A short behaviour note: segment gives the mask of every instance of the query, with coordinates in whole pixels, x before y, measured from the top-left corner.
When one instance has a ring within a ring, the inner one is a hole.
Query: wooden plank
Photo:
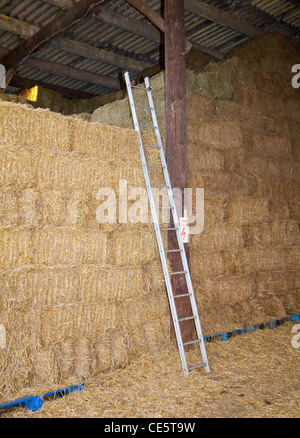
[[[17,47],[13,49],[5,56],[0,61],[4,66],[8,69],[15,67],[23,60],[29,56],[36,47],[49,40],[56,35],[65,30],[69,27],[76,21],[83,19],[92,7],[95,2],[92,0],[81,0],[71,8],[58,14],[55,19],[47,24],[36,33],[26,40],[20,41]]]
[[[141,71],[146,68],[149,64],[143,63],[131,58],[115,54],[111,52],[81,43],[80,42],[61,37],[52,40],[50,44],[60,48],[70,53],[89,58],[101,61],[101,62],[117,66],[126,69],[138,71]]]
[[[95,13],[91,14],[92,17],[96,19],[119,28],[159,43],[163,43],[163,39],[162,34],[156,27],[151,24],[145,25],[145,23],[130,17],[128,17],[114,11],[108,10],[100,6]]]
[[[181,199],[183,201],[184,188],[188,188],[187,155],[187,131],[186,108],[186,75],[184,51],[185,47],[184,18],[184,2],[181,0],[165,0],[165,69],[166,91],[166,155],[172,187],[181,189],[182,194]],[[188,297],[183,297],[175,301],[179,319],[192,315],[190,304]],[[187,293],[185,277],[181,275],[172,276],[173,291],[174,295]],[[191,341],[193,334],[193,323],[190,319],[181,323],[183,342]],[[183,269],[179,253],[169,253],[172,272],[182,271]],[[178,248],[174,231],[168,231],[168,249],[173,250]],[[171,334],[173,341],[175,341],[175,333],[173,324]],[[188,257],[188,248],[186,244],[187,255]]]
[[[164,32],[164,22],[163,18],[152,9],[146,4],[143,1],[139,0],[125,0],[145,16],[159,29],[163,32]]]
[[[30,37],[36,33],[39,29],[39,27],[18,19],[1,14],[0,15],[0,29],[6,31],[18,34],[19,35],[26,38]]]
[[[98,85],[112,89],[117,90],[121,88],[119,79],[111,77],[93,73],[66,65],[60,64],[54,62],[36,58],[27,58],[22,65],[28,66],[35,69],[45,71],[55,75],[64,76],[82,81],[90,82],[90,83]]]
[[[251,37],[255,37],[260,35],[264,32],[259,29],[248,24],[244,21],[217,8],[198,0],[185,0],[185,7],[188,11],[214,22],[234,30],[243,34]]]

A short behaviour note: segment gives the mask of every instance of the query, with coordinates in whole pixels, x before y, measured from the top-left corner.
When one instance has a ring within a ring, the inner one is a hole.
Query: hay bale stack
[[[216,331],[241,325],[281,315],[294,303],[297,312],[297,287],[286,289],[284,294],[277,289],[263,297],[259,285],[264,275],[268,276],[272,272],[281,273],[298,271],[295,252],[299,245],[298,226],[300,197],[299,174],[299,131],[299,94],[291,85],[291,68],[298,60],[299,43],[293,42],[278,34],[267,34],[240,45],[228,54],[225,61],[206,62],[196,67],[189,63],[187,71],[188,165],[189,188],[204,187],[205,193],[204,209],[205,213],[203,234],[191,236],[191,263],[193,278],[205,293],[199,296],[199,307],[204,310],[204,330]],[[160,126],[164,133],[164,82],[163,71],[151,79]],[[135,91],[137,103],[144,104],[141,96]],[[114,122],[122,126],[123,120],[118,116]],[[127,124],[129,105],[123,101],[127,111],[125,116]],[[193,212],[197,208],[193,198]],[[108,114],[110,110],[108,105],[105,110]],[[99,117],[104,108],[98,110]]]
[[[123,366],[136,355],[162,346],[168,340],[169,326],[168,305],[152,222],[141,224],[98,223],[97,210],[104,199],[96,197],[100,188],[115,189],[117,214],[119,206],[119,180],[126,179],[128,206],[133,208],[129,198],[132,188],[137,187],[146,190],[140,160],[137,134],[133,131],[64,116],[45,110],[37,110],[4,101],[0,105],[1,120],[0,127],[0,183],[2,188],[0,222],[0,230],[2,245],[0,255],[0,323],[6,328],[6,348],[1,351],[0,364],[1,385],[0,390],[1,398],[14,397],[23,389],[36,387],[43,391],[51,390],[116,367]]]
[[[290,42],[280,36],[267,35],[241,45],[232,51],[225,62],[207,65],[203,71],[194,75],[193,89],[199,87],[206,98],[213,97],[215,110],[208,121],[201,115],[188,118],[189,150],[189,186],[195,188],[202,184],[205,192],[204,208],[205,212],[203,233],[191,237],[191,266],[193,278],[200,291],[197,297],[205,331],[229,329],[261,320],[284,316],[287,311],[299,312],[299,286],[296,281],[297,272],[299,268],[299,122],[299,97],[291,85],[291,66],[297,62],[295,46],[290,49]],[[219,79],[213,90],[209,83],[212,75]],[[223,85],[224,95],[220,95]]]

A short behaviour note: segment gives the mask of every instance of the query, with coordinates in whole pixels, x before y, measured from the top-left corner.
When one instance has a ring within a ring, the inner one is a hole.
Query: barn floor
[[[209,376],[203,369],[192,371],[187,378],[183,376],[179,357],[174,348],[170,347],[156,356],[143,356],[133,361],[125,368],[116,370],[85,381],[85,388],[83,392],[75,392],[64,397],[49,401],[44,401],[43,407],[35,413],[19,408],[14,408],[2,413],[2,418],[24,417],[45,418],[73,418],[77,417],[124,418],[188,418],[207,417],[212,418],[281,417],[298,418],[300,413],[300,399],[299,366],[300,348],[292,347],[292,340],[296,333],[291,331],[295,323],[287,323],[275,329],[258,330],[245,336],[238,336],[231,338],[226,342],[218,341],[206,344],[211,370]],[[192,351],[189,364],[197,363],[199,349],[196,354]]]

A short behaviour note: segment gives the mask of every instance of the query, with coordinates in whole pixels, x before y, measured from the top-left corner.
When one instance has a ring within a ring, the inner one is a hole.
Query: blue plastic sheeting
[[[267,328],[270,329],[274,329],[285,322],[290,321],[300,321],[300,315],[296,314],[287,314],[288,316],[284,318],[278,319],[272,321],[268,321],[264,323],[259,323],[250,325],[241,329],[238,329],[226,332],[213,335],[204,336],[205,342],[211,342],[217,339],[222,341],[226,341],[232,337],[232,336],[245,334],[256,331],[258,329],[263,329]]]
[[[45,394],[41,396],[36,395],[34,396],[28,396],[14,400],[15,401],[10,401],[0,404],[0,409],[6,408],[14,406],[21,406],[26,409],[28,409],[34,412],[41,408],[43,404],[43,399],[52,396],[57,396],[61,397],[75,391],[81,391],[85,388],[83,383],[80,385],[73,385],[66,388],[51,392]]]

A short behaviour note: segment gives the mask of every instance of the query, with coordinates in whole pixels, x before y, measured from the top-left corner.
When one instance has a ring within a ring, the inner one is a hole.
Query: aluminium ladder
[[[206,372],[210,372],[204,341],[190,274],[184,246],[174,199],[161,138],[151,90],[150,82],[148,76],[144,80],[146,87],[131,85],[128,70],[124,75],[135,129],[138,133],[139,139],[140,153],[146,184],[160,255],[169,301],[180,356],[184,374],[188,374],[190,370],[197,368],[204,367]],[[171,210],[173,218],[174,228],[161,228],[159,222],[156,207],[153,194],[152,189],[155,187],[166,188],[168,194],[169,206],[165,207]],[[203,362],[197,365],[188,366],[184,347],[191,344],[199,344]],[[183,343],[180,326],[180,321],[194,320],[197,338],[188,342]],[[175,296],[177,300],[182,297],[189,297],[192,311],[192,315],[184,318],[178,318],[175,302]],[[178,245],[178,249],[172,250],[164,250],[161,230],[173,230],[176,234]],[[178,272],[169,272],[167,263],[166,254],[172,252],[180,252],[183,270]],[[174,297],[171,281],[173,275],[184,275],[187,287],[187,293],[175,295]],[[165,183],[164,187],[151,185],[151,183],[148,169],[153,167],[162,169]],[[148,145],[143,143],[140,127],[150,128],[155,130],[157,145]],[[145,148],[155,148],[159,150],[160,154],[161,165],[152,165],[147,163],[145,152]],[[137,107],[151,111],[153,126],[139,124],[137,114]],[[138,89],[147,93],[149,106],[135,105],[132,88]]]

